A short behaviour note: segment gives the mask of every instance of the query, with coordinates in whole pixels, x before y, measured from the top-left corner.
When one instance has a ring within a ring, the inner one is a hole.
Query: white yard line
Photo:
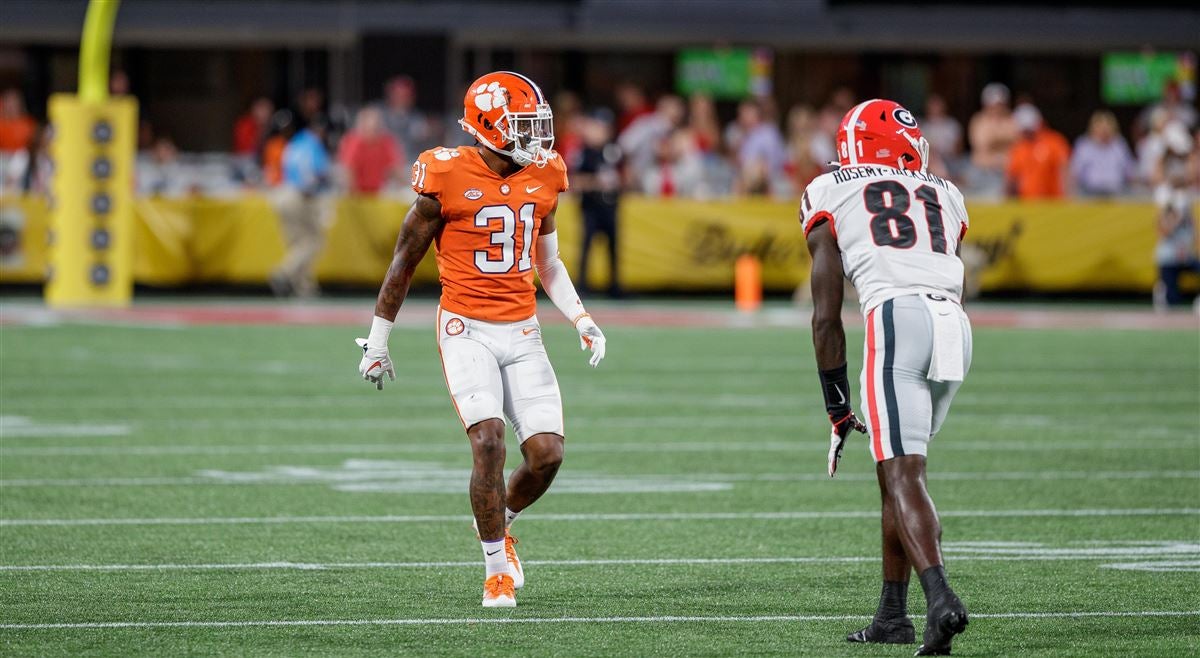
[[[470,561],[352,562],[303,562],[281,561],[242,563],[94,564],[23,565],[0,565],[0,572],[135,572],[235,570],[241,571],[276,570],[314,571],[327,570],[480,568],[479,560]],[[959,547],[947,546],[944,551],[956,561],[1098,561],[1111,560],[1115,557],[1156,556],[1164,559],[1136,564],[1173,566],[1197,564],[1195,560],[1183,562],[1166,560],[1197,555],[1200,551],[1198,546],[1182,542],[1175,546],[1167,545],[1142,550],[1138,548],[1097,550],[1062,548],[1031,548],[1023,552],[1008,551],[996,553],[963,552]],[[879,562],[878,556],[801,556],[795,557],[666,558],[523,560],[525,566],[616,566],[727,565],[826,564]],[[1123,564],[1105,566],[1116,568],[1133,568]]]
[[[702,396],[680,391],[665,392],[659,387],[623,386],[621,392],[590,390],[568,397],[569,407],[573,409],[620,406],[624,409],[662,409],[669,406],[694,406],[732,408],[788,408],[802,398],[803,394],[723,393]],[[361,392],[355,393],[302,396],[290,395],[238,395],[175,393],[150,393],[139,397],[140,401],[158,410],[235,409],[298,409],[363,407],[377,410],[378,398]],[[1054,396],[1035,394],[958,395],[954,402],[955,409],[971,408],[1044,407],[1052,409],[1088,407],[1108,407],[1115,405],[1185,404],[1194,402],[1194,391],[1133,391],[1111,392],[1080,390],[1056,391]],[[409,393],[397,401],[397,408],[428,408],[440,410],[451,407],[449,398],[441,388],[425,393],[419,392]],[[70,401],[71,410],[114,410],[128,405],[128,397],[97,395]],[[10,402],[24,413],[35,411],[60,412],[64,406],[59,399],[30,398]]]
[[[158,433],[184,431],[223,431],[244,432],[254,430],[314,433],[369,431],[403,432],[407,430],[441,430],[453,428],[455,419],[451,405],[447,404],[438,414],[423,413],[416,417],[376,417],[357,415],[351,418],[257,417],[225,417],[141,419],[136,424],[137,428]],[[720,409],[720,415],[706,416],[698,414],[684,415],[635,414],[627,411],[616,411],[585,413],[570,410],[568,406],[567,428],[623,429],[641,431],[669,429],[691,430],[698,429],[782,428],[791,430],[817,421],[798,414],[765,414],[753,409]],[[1169,436],[1171,432],[1187,432],[1186,425],[1165,427],[1162,416],[1146,416],[1147,422],[1139,423],[1127,414],[1122,423],[1101,417],[1071,419],[1072,427],[1090,432],[1118,432],[1125,439],[1143,436]],[[1062,418],[1044,414],[1003,415],[999,412],[963,412],[953,414],[951,418],[983,420],[998,428],[1054,428],[1062,425]],[[86,430],[80,432],[80,436],[90,436]],[[1191,420],[1180,415],[1181,423]],[[63,432],[51,436],[71,436]],[[54,428],[65,431],[67,427]]]
[[[467,515],[389,515],[369,516],[356,516],[205,517],[93,518],[63,519],[0,519],[0,527],[27,526],[118,526],[141,525],[249,525],[337,523],[468,523],[472,518]],[[872,519],[878,517],[878,510],[847,510],[841,511],[777,512],[627,513],[570,513],[531,515],[528,519],[538,521],[598,522],[615,521],[731,521],[744,520],[777,521],[816,519]],[[939,515],[945,518],[1040,518],[1159,516],[1200,516],[1200,508],[1105,508],[1099,509],[942,510]]]
[[[60,478],[17,478],[0,480],[0,488],[67,487],[191,486],[295,486],[299,485],[328,486],[335,483],[327,479],[297,478],[280,477],[260,480],[224,480],[207,477],[184,476],[172,477],[130,477]],[[1018,471],[996,472],[931,472],[928,479],[942,481],[1140,480],[1147,479],[1200,479],[1200,471],[1176,470],[1157,471]],[[631,477],[680,482],[698,481],[723,483],[742,482],[796,482],[825,481],[829,479],[827,475],[818,473],[708,473],[683,475],[673,474],[632,474]],[[846,473],[838,476],[839,480],[856,481],[876,481],[876,475],[869,473]],[[380,476],[381,482],[396,479],[385,474]]]
[[[446,454],[469,454],[465,442],[461,444],[443,443],[387,443],[347,444],[343,443],[172,445],[117,446],[107,445],[47,446],[0,446],[0,457],[138,456],[142,457],[206,455],[224,456],[258,454],[274,455],[291,454]],[[678,441],[601,443],[585,441],[568,441],[568,453],[746,452],[802,452],[808,449],[798,436],[797,441]],[[983,451],[987,452],[1052,451],[1146,450],[1145,444],[1130,440],[1056,440],[956,441],[948,439],[938,441],[933,445],[936,451]],[[1156,440],[1153,445],[1155,450],[1194,448],[1200,447],[1200,440],[1175,438]],[[392,428],[399,435],[405,428],[398,425]]]
[[[296,627],[329,626],[435,626],[485,624],[545,624],[552,623],[585,624],[736,623],[823,622],[862,620],[869,617],[861,615],[806,615],[698,616],[623,616],[601,617],[496,617],[448,618],[284,620],[189,621],[133,621],[23,624],[17,623],[0,624],[0,629],[11,630],[125,629],[174,628]],[[1189,617],[1200,616],[1200,611],[1088,611],[972,613],[973,619],[1060,619],[1105,618]]]
[[[480,568],[480,561],[359,562],[329,563],[282,562],[207,564],[109,564],[23,565],[0,565],[0,572],[117,571],[268,570],[396,569],[461,568]],[[624,565],[703,565],[841,563],[878,562],[878,557],[844,557],[725,558],[674,558],[567,560],[522,560],[525,566],[601,566]]]

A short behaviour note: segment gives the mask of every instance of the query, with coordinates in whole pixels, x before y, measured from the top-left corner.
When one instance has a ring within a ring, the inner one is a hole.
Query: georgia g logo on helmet
[[[898,107],[893,111],[892,115],[895,121],[906,128],[914,129],[917,128],[917,122],[909,111],[903,107]]]
[[[553,114],[540,89],[532,80],[520,74],[507,71],[497,71],[480,77],[470,85],[464,100],[464,116],[459,122],[465,131],[472,135],[486,148],[511,158],[521,166],[532,164],[543,168],[551,156],[554,138]]]

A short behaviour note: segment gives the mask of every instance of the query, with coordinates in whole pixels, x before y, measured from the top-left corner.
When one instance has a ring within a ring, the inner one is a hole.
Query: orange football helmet
[[[543,167],[549,158],[554,141],[553,118],[552,110],[539,87],[530,79],[518,73],[506,71],[498,71],[483,75],[471,84],[464,98],[464,114],[459,123],[465,131],[474,136],[481,144],[495,152],[510,157],[521,166],[532,164]]]
[[[840,167],[864,164],[880,164],[908,170],[925,172],[928,166],[929,146],[911,113],[898,103],[889,100],[873,99],[858,104],[845,115],[839,128],[836,139]]]

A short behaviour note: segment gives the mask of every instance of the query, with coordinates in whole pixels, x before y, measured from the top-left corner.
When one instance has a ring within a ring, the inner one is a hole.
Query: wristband
[[[388,339],[394,323],[380,317],[376,316],[373,319],[371,328],[367,340],[368,347],[375,349],[387,349]]]
[[[841,366],[827,370],[820,370],[819,374],[827,412],[832,420],[842,419],[852,412],[851,396],[846,363]]]

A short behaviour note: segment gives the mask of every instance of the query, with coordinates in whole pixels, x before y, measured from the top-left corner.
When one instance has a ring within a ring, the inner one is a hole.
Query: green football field
[[[552,491],[513,526],[528,578],[515,610],[481,609],[482,557],[470,525],[466,487],[470,452],[444,387],[427,306],[416,310],[420,323],[395,330],[391,345],[400,380],[380,393],[357,378],[354,339],[366,325],[195,325],[173,322],[9,321],[0,330],[0,649],[5,655],[154,654],[300,655],[377,654],[500,656],[793,655],[907,656],[916,646],[849,646],[843,638],[873,613],[879,586],[878,494],[865,437],[854,438],[836,481],[824,476],[828,432],[806,326],[666,326],[600,321],[609,337],[609,357],[593,372],[569,327],[549,324],[544,335],[563,390],[568,435],[566,460]],[[974,367],[931,451],[930,488],[942,515],[948,571],[973,618],[954,655],[1198,655],[1200,644],[1200,345],[1197,330],[1005,329],[976,324]],[[925,603],[914,577],[909,606],[920,635]],[[850,329],[850,368],[859,368],[862,331]],[[510,436],[509,468],[520,456]]]

